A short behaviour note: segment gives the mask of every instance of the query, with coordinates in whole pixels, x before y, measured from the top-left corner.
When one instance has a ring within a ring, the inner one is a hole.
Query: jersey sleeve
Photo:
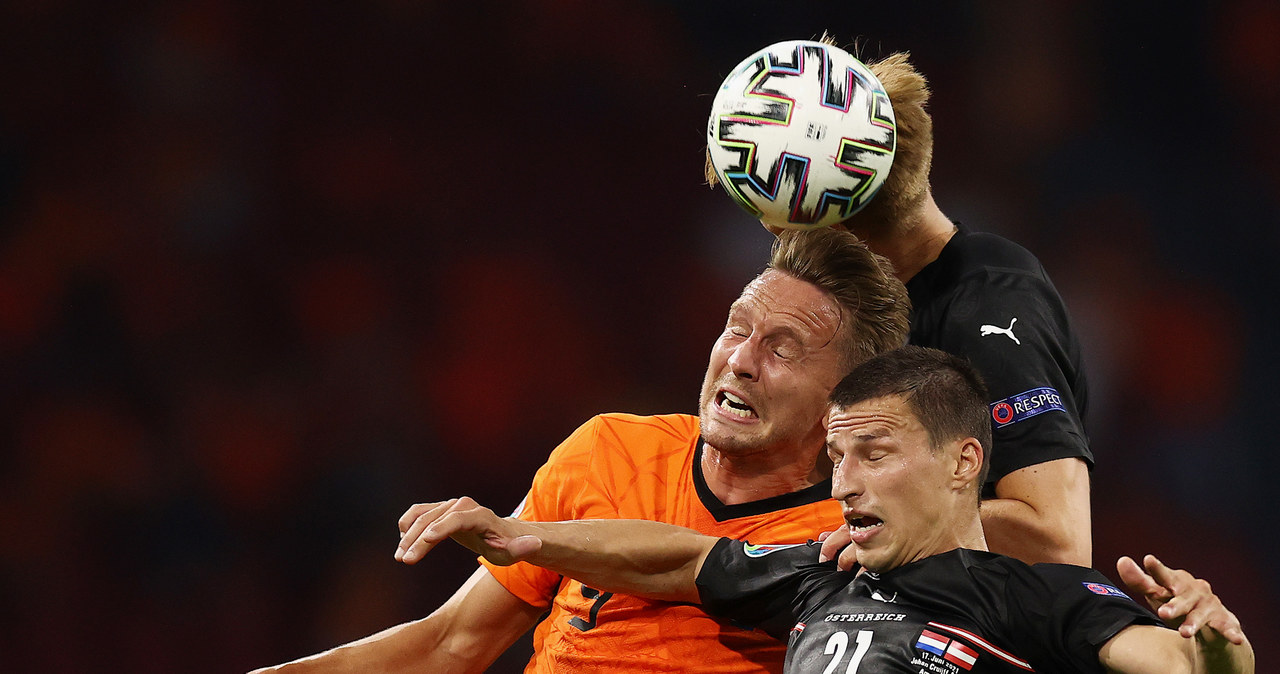
[[[1098,653],[1100,648],[1123,629],[1131,625],[1165,626],[1154,614],[1112,585],[1110,580],[1094,569],[1059,564],[1040,564],[1033,567],[1034,575],[1010,584],[1008,602],[1011,612],[1010,625],[1027,632],[1015,637],[1019,643],[1032,645],[1036,651],[1031,658],[1033,663],[1052,662],[1065,671],[1101,672]]]
[[[1073,338],[1064,304],[1051,284],[1042,277],[1018,269],[1006,272],[992,271],[967,277],[959,285],[942,322],[937,347],[949,352],[964,355],[980,372],[989,389],[994,441],[990,461],[990,484],[1019,469],[1057,459],[1076,457],[1094,463],[1082,420],[1083,393],[1079,402],[1072,391],[1077,389],[1079,362],[1072,362]]]
[[[815,605],[818,599],[847,584],[853,575],[838,571],[835,561],[817,563],[820,544],[813,542],[795,545],[753,545],[723,537],[708,554],[696,581],[702,606],[709,614],[728,619],[745,626],[759,629],[784,641],[791,630],[805,614],[808,606]]]
[[[592,464],[597,446],[601,419],[595,416],[576,430],[553,451],[546,462],[537,472],[530,489],[513,516],[526,521],[556,521],[580,519],[587,499],[608,499],[612,496],[605,490],[585,488],[591,483]],[[559,574],[522,562],[509,566],[497,566],[480,557],[479,562],[510,592],[531,605],[541,608],[549,606],[561,581]]]

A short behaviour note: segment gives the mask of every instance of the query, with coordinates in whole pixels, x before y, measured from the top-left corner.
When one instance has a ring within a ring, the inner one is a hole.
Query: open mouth
[[[722,410],[728,413],[744,419],[757,418],[755,410],[743,400],[734,394],[727,391],[722,391],[717,394],[715,404]]]
[[[880,519],[872,516],[864,516],[862,517],[849,519],[848,523],[852,532],[857,533],[867,532],[879,527],[883,526],[884,522]]]

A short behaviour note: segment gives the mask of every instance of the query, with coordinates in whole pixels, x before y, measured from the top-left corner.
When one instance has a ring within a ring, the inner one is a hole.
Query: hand
[[[1146,555],[1141,568],[1133,559],[1126,556],[1117,560],[1117,570],[1121,578],[1134,592],[1142,594],[1157,615],[1186,638],[1194,637],[1207,644],[1212,644],[1223,638],[1236,645],[1245,644],[1245,637],[1237,617],[1226,609],[1219,598],[1213,594],[1209,582],[1192,576],[1188,571],[1170,569],[1152,555]]]
[[[528,525],[517,520],[498,517],[490,510],[481,506],[467,496],[442,502],[413,505],[399,520],[400,542],[395,553],[395,560],[413,565],[437,544],[447,538],[452,538],[460,544],[496,564],[509,565],[535,554],[542,547],[542,541],[528,531]]]
[[[851,544],[851,535],[848,527],[842,527],[837,530],[820,534],[818,540],[822,542],[819,558],[819,562],[824,562],[837,558],[837,565],[839,569],[847,571],[852,569],[857,564],[856,549]]]

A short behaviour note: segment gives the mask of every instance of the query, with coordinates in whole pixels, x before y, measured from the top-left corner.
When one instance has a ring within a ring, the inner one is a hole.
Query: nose
[[[736,377],[753,381],[758,378],[759,366],[758,358],[759,346],[756,337],[752,336],[744,340],[735,346],[730,354],[727,362],[732,373]]]
[[[832,489],[832,497],[839,502],[843,502],[861,495],[865,487],[858,473],[856,460],[847,457],[833,470]]]

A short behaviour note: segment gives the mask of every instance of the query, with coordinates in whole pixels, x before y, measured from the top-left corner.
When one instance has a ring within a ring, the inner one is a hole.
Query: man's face
[[[848,360],[841,351],[847,343],[843,330],[848,330],[840,306],[830,295],[811,284],[775,270],[768,270],[749,285],[731,308],[724,332],[714,345],[700,398],[701,433],[708,444],[725,453],[741,455],[821,444],[827,396],[846,371]]]
[[[958,509],[976,507],[974,498],[955,477],[961,442],[950,443],[933,451],[927,431],[903,399],[895,395],[860,402],[845,409],[833,408],[827,418],[827,448],[833,463],[833,497],[841,503],[858,562],[870,571],[884,571],[959,547],[956,525]]]

